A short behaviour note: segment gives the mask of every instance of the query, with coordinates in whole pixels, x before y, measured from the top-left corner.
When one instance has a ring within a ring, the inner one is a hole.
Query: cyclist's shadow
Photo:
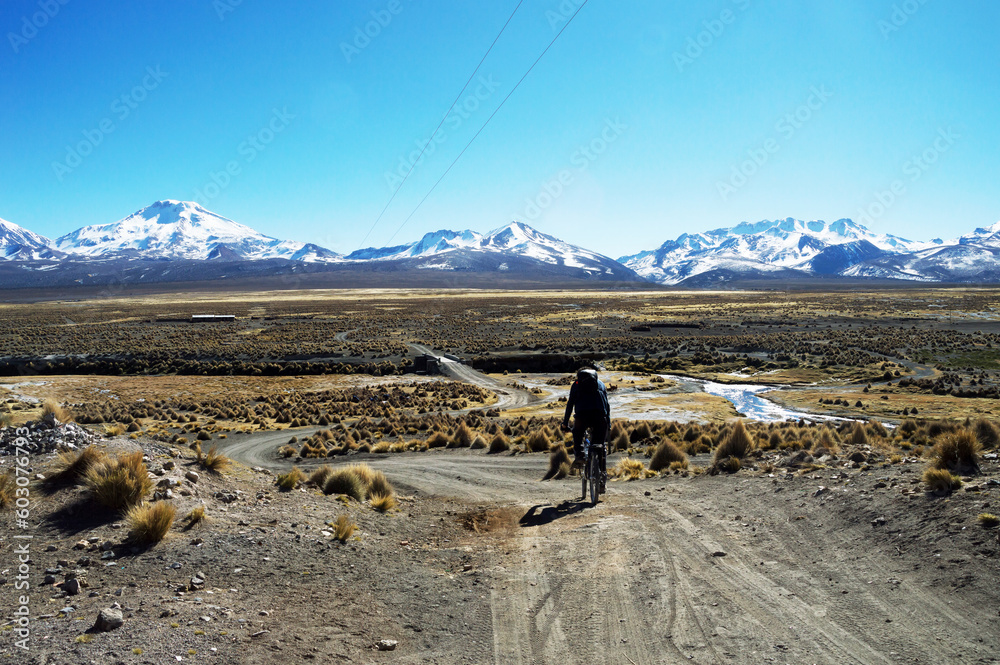
[[[551,505],[537,505],[533,506],[520,518],[519,522],[520,526],[525,527],[539,526],[550,523],[557,519],[571,515],[580,512],[591,504],[579,501],[565,501],[560,504],[555,506]]]

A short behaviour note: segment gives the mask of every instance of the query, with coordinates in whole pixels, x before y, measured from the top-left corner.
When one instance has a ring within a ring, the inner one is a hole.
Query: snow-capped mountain
[[[867,228],[848,219],[842,219],[829,223],[820,220],[808,221],[787,218],[773,221],[766,220],[754,223],[743,222],[734,227],[717,229],[703,233],[685,234],[664,243],[657,249],[619,258],[620,262],[652,281],[664,284],[676,284],[701,274],[717,271],[738,275],[784,274],[790,270],[812,274],[837,275],[856,264],[889,255],[922,250],[934,244],[916,242],[892,235],[871,233]]]
[[[459,231],[442,230],[426,234],[418,241],[407,244],[383,248],[369,248],[356,251],[346,257],[347,261],[394,261],[424,259],[417,267],[444,269],[469,269],[472,262],[487,270],[490,266],[501,271],[510,269],[509,259],[514,258],[532,260],[552,266],[577,269],[594,276],[632,280],[637,278],[634,273],[609,257],[575,246],[539,231],[521,222],[516,221],[486,234],[469,230]]]
[[[75,257],[104,258],[252,260],[278,258],[310,261],[338,261],[339,256],[315,245],[272,238],[234,221],[211,212],[193,202],[165,200],[154,203],[113,224],[83,227],[59,238],[54,243],[55,248]]]
[[[57,258],[57,253],[50,248],[51,241],[46,238],[8,221],[0,219],[0,260],[6,260],[27,261],[48,258]]]

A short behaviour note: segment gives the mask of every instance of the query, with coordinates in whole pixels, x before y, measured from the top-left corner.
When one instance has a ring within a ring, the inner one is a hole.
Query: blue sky
[[[734,0],[687,2],[590,0],[410,221],[400,226],[583,0],[526,0],[422,159],[364,245],[403,243],[438,228],[489,230],[516,219],[569,241],[615,257],[651,248],[682,233],[784,217],[833,220],[848,216],[878,231],[919,239],[953,237],[1000,220],[997,179],[1000,163],[1000,49],[995,34],[1000,8],[994,1],[851,0],[801,3]],[[393,174],[432,132],[518,1],[473,2],[410,0],[265,2],[261,0],[179,0],[137,3],[73,0],[5,0],[0,7],[0,217],[52,238],[84,225],[111,223],[159,199],[200,200],[209,209],[274,236],[319,244],[344,253],[357,249],[400,180]]]

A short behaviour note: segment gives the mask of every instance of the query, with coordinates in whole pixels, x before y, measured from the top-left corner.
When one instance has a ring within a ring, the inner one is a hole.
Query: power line
[[[586,4],[588,0],[584,0],[582,3],[559,31],[548,45],[511,90],[454,160],[398,228],[390,238],[387,245],[391,242],[422,205],[460,159],[505,103],[527,77],[538,63]]]
[[[519,0],[517,5],[466,82],[463,86],[435,129],[431,132],[430,137],[421,150],[418,156],[395,189],[370,229],[357,248],[360,250],[381,219],[401,188],[415,168],[434,136],[444,123],[473,79],[483,63],[517,12],[524,0]]]

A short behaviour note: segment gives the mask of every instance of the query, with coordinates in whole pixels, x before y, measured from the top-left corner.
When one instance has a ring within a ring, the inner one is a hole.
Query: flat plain
[[[155,487],[137,501],[175,506],[177,517],[160,540],[138,543],[135,521],[95,501],[95,483],[65,473],[80,450],[31,456],[34,587],[30,662],[345,662],[920,663],[997,662],[1000,645],[1000,543],[992,516],[1000,505],[1000,290],[910,288],[875,292],[343,290],[147,294],[0,304],[0,415],[10,427],[70,418],[95,436],[94,451],[109,460],[139,449]],[[567,439],[558,429],[574,370],[587,362],[599,366],[613,409],[609,490],[596,505],[580,501],[580,481],[568,467]],[[117,602],[125,623],[109,633],[91,629],[97,613]],[[15,526],[6,508],[2,569],[11,567]],[[5,577],[0,592],[5,607],[13,605],[13,580]],[[338,484],[342,472],[362,476],[362,488]],[[1,654],[24,663],[10,638]],[[69,579],[85,579],[84,591],[68,592]],[[201,508],[205,519],[181,519]],[[355,528],[344,538],[337,521]]]

